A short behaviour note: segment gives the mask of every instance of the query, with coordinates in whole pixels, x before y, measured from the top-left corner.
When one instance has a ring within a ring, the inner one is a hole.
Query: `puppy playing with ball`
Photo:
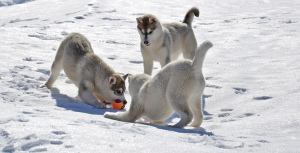
[[[174,110],[180,116],[181,120],[172,127],[181,128],[191,123],[190,126],[199,127],[202,123],[203,119],[202,102],[202,95],[206,83],[202,71],[202,67],[206,52],[214,45],[210,42],[206,41],[200,45],[193,60],[185,59],[171,62],[163,68],[152,78],[146,74],[141,74],[128,76],[129,84],[129,92],[132,98],[130,109],[126,112],[112,113],[105,113],[104,117],[116,120],[128,122],[134,122],[142,117],[152,123],[162,123],[174,113]]]
[[[63,39],[58,49],[54,60],[51,69],[51,73],[49,78],[44,85],[40,86],[43,87],[52,88],[52,86],[57,79],[61,71],[63,70],[67,76],[78,88],[78,95],[83,102],[87,104],[91,105],[97,108],[103,109],[107,108],[106,105],[112,102],[117,99],[122,100],[125,107],[126,101],[124,94],[126,89],[125,82],[127,75],[122,76],[117,73],[98,56],[94,52],[92,48],[91,44],[87,38],[81,34],[77,33],[71,33]]]

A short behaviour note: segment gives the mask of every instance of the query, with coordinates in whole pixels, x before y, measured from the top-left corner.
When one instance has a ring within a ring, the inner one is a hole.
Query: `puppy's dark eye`
[[[149,34],[152,34],[153,32],[154,31],[150,31]]]
[[[118,94],[122,94],[121,90],[116,90],[117,95]]]

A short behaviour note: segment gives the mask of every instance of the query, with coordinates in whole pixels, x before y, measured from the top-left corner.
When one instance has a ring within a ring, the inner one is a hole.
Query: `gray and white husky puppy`
[[[77,33],[71,33],[63,39],[59,47],[54,61],[51,68],[51,73],[49,78],[45,84],[41,87],[51,88],[54,83],[57,79],[62,69],[63,69],[69,79],[79,88],[78,95],[84,102],[97,108],[106,108],[106,104],[109,102],[113,102],[115,99],[119,99],[123,101],[123,103],[127,103],[125,98],[124,93],[126,89],[125,84],[126,75],[122,77],[117,73],[109,66],[98,56],[94,53],[91,45],[87,38],[81,34]]]
[[[192,23],[194,16],[199,17],[199,9],[193,6],[187,13],[184,18],[183,23],[175,23],[161,24],[157,17],[150,14],[142,16],[137,18],[137,28],[140,35],[141,41],[140,46],[143,58],[144,69],[144,73],[151,75],[153,67],[153,62],[156,61],[160,62],[161,67],[178,58],[178,57],[182,52],[185,59],[193,59],[195,52],[197,48],[197,43],[192,27]]]
[[[128,75],[129,85],[129,92],[132,98],[131,105],[129,111],[120,113],[105,113],[104,117],[116,120],[128,122],[134,122],[142,117],[152,123],[162,123],[175,112],[180,115],[181,120],[172,127],[182,128],[191,122],[190,125],[196,127],[200,126],[203,120],[202,101],[202,96],[205,86],[205,79],[202,73],[202,67],[204,58],[207,52],[213,45],[210,41],[206,41],[200,45],[193,60],[185,59],[171,62],[160,70],[152,79],[148,74]]]

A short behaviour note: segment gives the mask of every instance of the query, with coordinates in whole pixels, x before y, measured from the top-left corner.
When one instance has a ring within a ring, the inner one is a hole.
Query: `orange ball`
[[[115,99],[117,100],[114,100],[112,104],[113,108],[117,109],[120,110],[118,109],[122,109],[126,106],[123,104],[123,101],[119,99]]]

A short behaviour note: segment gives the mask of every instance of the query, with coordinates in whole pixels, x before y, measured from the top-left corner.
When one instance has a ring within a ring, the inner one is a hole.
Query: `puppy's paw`
[[[96,108],[103,109],[107,109],[106,105],[102,103],[98,103],[96,107],[95,105]]]
[[[110,113],[108,112],[104,114],[104,117],[107,118],[120,121],[126,121],[128,120],[124,119],[123,113]]]
[[[92,102],[88,103],[90,105],[98,109],[106,109],[107,108],[106,105],[97,101],[96,102]]]
[[[106,112],[104,115],[105,118],[114,119],[114,115],[115,117],[114,113],[110,113]]]
[[[48,84],[44,84],[38,87],[43,88],[47,87],[49,89],[52,87],[47,85]]]
[[[200,127],[201,123],[198,123],[194,122],[190,124],[189,125],[189,126],[196,127]]]

